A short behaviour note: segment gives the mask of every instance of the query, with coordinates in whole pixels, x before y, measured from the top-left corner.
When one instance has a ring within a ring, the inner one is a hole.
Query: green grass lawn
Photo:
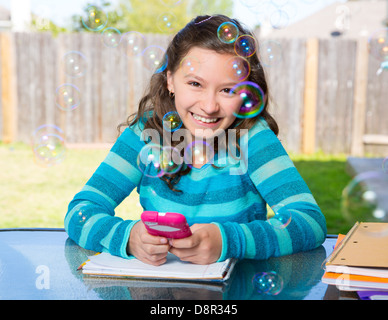
[[[63,220],[68,204],[74,196],[84,185],[107,154],[108,150],[84,150],[68,149],[64,161],[52,167],[43,167],[35,162],[31,148],[24,144],[13,144],[7,145],[0,143],[0,228],[27,227],[63,227]],[[346,224],[340,209],[340,202],[342,190],[351,179],[345,172],[346,157],[317,154],[312,156],[296,155],[291,156],[296,166],[311,190],[327,219],[328,233],[348,232],[350,226]],[[136,190],[115,210],[117,215],[126,219],[138,218],[141,212]]]
[[[10,145],[0,144],[0,228],[23,227],[63,227],[63,221],[69,203],[77,192],[81,189],[107,154],[108,150],[80,150],[70,149],[66,150],[66,158],[60,163],[50,167],[45,167],[37,164],[34,159],[32,149],[23,144],[14,144]],[[117,215],[126,219],[138,218],[141,210],[138,200],[137,192],[133,192],[116,210]]]
[[[341,208],[341,201],[342,191],[352,179],[345,171],[346,163],[346,156],[342,155],[332,155],[316,154],[314,155],[291,155],[295,165],[310,189],[326,218],[327,223],[328,233],[334,234],[343,233],[347,233],[351,227],[342,215]]]

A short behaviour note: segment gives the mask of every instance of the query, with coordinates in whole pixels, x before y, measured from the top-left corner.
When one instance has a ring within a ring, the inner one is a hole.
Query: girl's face
[[[226,67],[228,62],[234,56],[227,54],[219,54],[214,51],[197,47],[193,47],[188,53],[175,73],[167,72],[167,86],[169,91],[175,94],[175,101],[176,109],[180,116],[186,128],[189,130],[193,137],[210,137],[213,131],[220,129],[227,130],[232,124],[236,118],[233,114],[238,112],[241,105],[241,100],[238,95],[231,94],[231,90],[238,82],[233,79],[233,69]]]

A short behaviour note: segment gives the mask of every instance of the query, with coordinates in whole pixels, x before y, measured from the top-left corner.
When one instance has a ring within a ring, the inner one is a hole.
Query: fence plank
[[[309,39],[306,44],[307,49],[306,58],[305,85],[305,92],[303,124],[303,136],[302,138],[303,144],[302,152],[308,154],[315,153],[316,127],[315,129],[316,121],[317,93],[318,77],[318,65],[319,43],[317,39]]]
[[[352,124],[353,86],[355,74],[356,48],[356,44],[353,40],[341,39],[327,39],[320,40],[319,59],[318,93],[317,100],[317,116],[316,125],[317,149],[330,153],[349,153],[351,139],[350,135]]]
[[[373,55],[369,54],[366,94],[365,99],[366,106],[365,109],[365,135],[388,135],[388,111],[388,71],[386,68],[381,74],[377,75],[377,70],[380,68],[382,60],[377,58]],[[386,157],[388,154],[388,147],[385,145],[370,144],[368,139],[367,142],[364,146],[365,153],[379,154]],[[377,41],[371,43],[372,47],[378,45]]]
[[[367,43],[366,39],[359,39],[357,46],[357,56],[356,75],[356,79],[354,99],[353,122],[352,140],[351,153],[354,156],[359,156],[363,155],[364,151],[364,147],[363,136],[365,132],[365,115],[366,109],[367,89],[368,67],[368,54]]]
[[[17,116],[18,112],[17,107],[16,82],[15,63],[14,58],[13,35],[10,33],[0,33],[1,59],[1,74],[2,78],[1,85],[2,86],[1,91],[2,119],[3,123],[2,128],[3,131],[2,138],[5,143],[9,143],[13,141],[17,138]]]
[[[305,40],[301,39],[278,39],[276,41],[281,49],[281,57],[279,52],[276,53],[275,62],[264,66],[267,76],[267,80],[271,98],[270,110],[277,122],[279,127],[279,137],[286,148],[291,151],[296,152],[301,152],[301,139],[302,131],[301,127],[304,93],[305,53]],[[266,43],[263,43],[263,49],[267,49]],[[273,49],[276,49],[275,44]]]

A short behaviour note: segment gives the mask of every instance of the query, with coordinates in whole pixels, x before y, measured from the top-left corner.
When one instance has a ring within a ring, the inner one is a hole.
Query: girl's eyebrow
[[[207,83],[207,81],[201,77],[192,73],[189,73],[184,76],[185,79],[193,79],[199,82],[203,83]],[[226,87],[233,87],[239,83],[240,82],[232,81],[228,81],[230,82],[221,83],[220,87],[221,86]]]
[[[199,76],[192,73],[189,73],[184,76],[185,79],[190,78],[192,78],[201,82],[207,82],[204,79]]]

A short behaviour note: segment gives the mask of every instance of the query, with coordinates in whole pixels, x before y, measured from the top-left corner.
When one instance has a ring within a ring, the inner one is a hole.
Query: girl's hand
[[[166,262],[166,257],[168,252],[170,248],[167,238],[164,237],[154,236],[148,233],[143,223],[140,221],[132,227],[132,228],[127,246],[127,250],[128,254],[132,254],[138,259],[146,263],[157,266],[162,264]]]
[[[181,239],[170,239],[169,243],[171,244],[170,252],[177,256],[182,260],[198,264],[209,264],[217,261],[220,256],[222,248],[222,238],[218,227],[213,224],[195,224],[190,228],[193,234],[189,237]]]

